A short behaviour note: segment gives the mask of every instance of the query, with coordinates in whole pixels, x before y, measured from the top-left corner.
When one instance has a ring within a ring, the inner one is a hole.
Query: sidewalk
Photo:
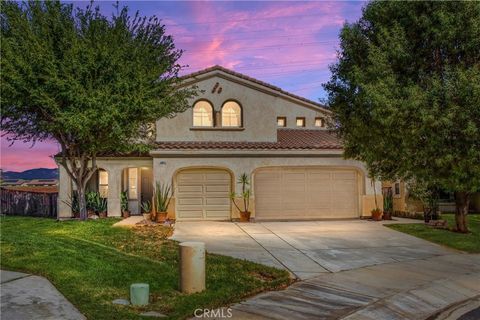
[[[0,270],[1,282],[0,301],[1,299],[1,313],[2,319],[27,320],[55,319],[76,320],[86,319],[48,280],[42,277],[16,272]]]
[[[233,319],[263,319],[287,320],[302,319],[356,319],[365,320],[388,319],[430,319],[440,314],[439,319],[451,319],[450,315],[455,311],[455,315],[463,320],[474,319],[480,312],[477,307],[480,290],[478,273],[480,273],[480,255],[470,254],[454,254],[450,255],[378,265],[335,273],[327,273],[315,278],[293,284],[285,290],[264,293],[232,306]]]

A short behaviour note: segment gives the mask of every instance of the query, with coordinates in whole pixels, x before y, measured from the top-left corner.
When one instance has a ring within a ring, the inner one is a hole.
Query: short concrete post
[[[137,306],[147,305],[149,301],[149,285],[145,283],[135,283],[130,286],[130,300],[132,305]]]
[[[205,290],[205,244],[201,242],[184,242],[179,244],[180,268],[180,289],[182,293],[188,293],[186,294],[201,292]]]

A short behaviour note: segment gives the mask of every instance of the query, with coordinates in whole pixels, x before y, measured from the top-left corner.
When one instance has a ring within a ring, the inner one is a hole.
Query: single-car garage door
[[[225,220],[230,219],[230,202],[231,178],[229,173],[225,170],[209,169],[196,169],[194,170],[186,170],[179,172],[176,179],[177,183],[176,188],[176,218],[185,220],[189,219],[194,220]]]
[[[338,169],[298,167],[260,168],[254,175],[255,214],[256,219],[294,219],[349,218],[358,217],[358,187],[356,171],[351,169]]]

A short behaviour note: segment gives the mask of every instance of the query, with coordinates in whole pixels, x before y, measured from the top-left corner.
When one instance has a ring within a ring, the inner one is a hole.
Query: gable
[[[187,86],[198,85],[198,83],[212,78],[222,79],[227,81],[232,82],[259,92],[289,101],[297,105],[313,109],[317,111],[325,113],[326,115],[331,113],[331,111],[323,105],[305,98],[286,91],[278,87],[262,81],[234,71],[218,66],[214,66],[182,77],[183,81],[181,86]]]
[[[321,130],[326,129],[313,126],[316,118],[326,119],[332,113],[318,104],[289,95],[277,88],[261,83],[257,83],[249,78],[243,79],[237,75],[233,75],[220,69],[216,69],[209,72],[183,78],[183,86],[193,86],[197,88],[198,95],[190,99],[189,104],[193,107],[196,103],[209,104],[212,109],[213,126],[203,127],[193,123],[193,109],[189,109],[173,118],[157,120],[157,141],[216,141],[277,142],[277,118],[287,119],[285,128],[296,129],[314,129]],[[222,108],[226,103],[232,101],[241,107],[241,127],[226,127],[221,124]],[[296,122],[297,118],[304,119],[305,126],[297,127]]]

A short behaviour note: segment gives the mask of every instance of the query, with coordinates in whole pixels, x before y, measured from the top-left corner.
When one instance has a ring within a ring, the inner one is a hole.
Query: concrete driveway
[[[175,231],[172,239],[179,241],[201,241],[206,243],[206,247],[208,252],[226,255],[259,263],[289,270],[292,274],[302,280],[311,278],[330,272],[336,272],[387,263],[429,258],[453,253],[453,251],[426,241],[395,231],[383,226],[384,222],[375,222],[364,220],[350,220],[342,221],[269,222],[241,223],[207,221],[203,222],[178,222],[175,226]],[[396,223],[418,223],[419,220],[397,219]]]

